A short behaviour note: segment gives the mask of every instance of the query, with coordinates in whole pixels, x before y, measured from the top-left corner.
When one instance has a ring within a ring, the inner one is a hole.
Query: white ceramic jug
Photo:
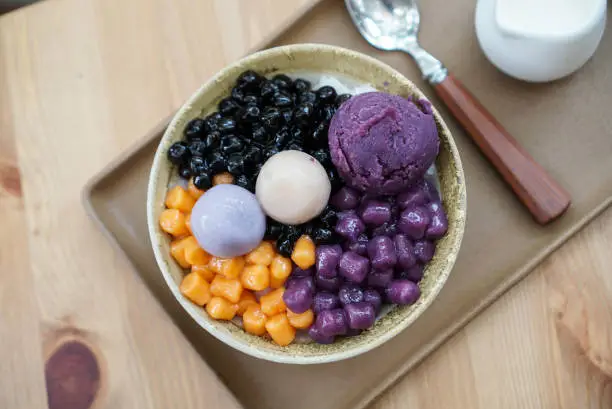
[[[605,26],[607,4],[607,0],[478,0],[475,17],[476,33],[480,45],[488,59],[503,72],[513,77],[530,82],[545,82],[561,78],[574,72],[584,65],[594,53],[602,37]]]

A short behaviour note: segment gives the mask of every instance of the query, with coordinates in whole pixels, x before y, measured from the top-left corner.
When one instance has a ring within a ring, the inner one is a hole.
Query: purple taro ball
[[[412,304],[416,302],[420,296],[420,289],[417,284],[413,282],[408,280],[399,279],[391,282],[391,284],[387,287],[386,292],[387,297],[391,303],[402,305],[408,305]]]
[[[364,294],[362,289],[358,285],[351,283],[344,283],[340,288],[338,295],[341,304],[344,305],[364,301]]]
[[[369,241],[368,246],[368,254],[370,258],[371,266],[376,270],[385,270],[393,268],[397,262],[397,258],[393,241],[389,236],[378,236]]]
[[[336,270],[342,254],[342,247],[338,244],[334,245],[319,245],[316,249],[316,269],[320,276],[326,278],[334,278],[337,274],[337,270]]]
[[[411,240],[405,235],[399,234],[394,237],[394,242],[395,250],[397,258],[397,265],[402,268],[406,269],[411,267],[416,264],[416,256],[414,255],[413,244]]]
[[[312,277],[308,276],[304,276],[298,277],[290,276],[287,280],[285,284],[285,288],[289,289],[290,288],[297,285],[298,286],[305,286],[309,288],[314,292],[315,288],[314,281]]]
[[[324,310],[319,313],[316,319],[315,325],[317,326],[321,334],[326,337],[340,335],[344,335],[347,331],[348,328],[344,311],[342,308],[336,308],[338,309]]]
[[[361,218],[366,225],[377,227],[375,226],[380,226],[387,222],[391,220],[391,205],[390,203],[378,200],[368,200],[363,206],[361,210]]]
[[[287,287],[283,294],[283,300],[289,310],[295,313],[300,314],[306,312],[312,306],[314,291],[314,284],[311,285],[312,279],[308,277],[303,279],[296,279],[291,286]]]
[[[313,310],[315,314],[319,314],[321,311],[334,309],[340,307],[340,302],[338,296],[332,293],[324,291],[322,291],[315,294],[313,302]]]
[[[370,303],[374,308],[377,314],[379,312],[382,305],[382,298],[380,294],[377,290],[373,289],[368,289],[364,291],[364,301]]]
[[[369,302],[359,302],[345,305],[344,309],[347,320],[348,327],[352,329],[361,329],[361,330],[370,328],[374,324],[376,316],[375,308]]]
[[[417,259],[423,263],[427,263],[433,258],[435,251],[435,245],[432,241],[420,240],[414,243],[414,253]]]
[[[355,211],[348,211],[346,212],[341,212],[338,216],[338,220],[335,227],[335,231],[341,236],[351,241],[356,241],[360,235],[365,231],[365,226],[362,220],[360,219]]]
[[[286,288],[290,288],[299,283],[299,285],[308,284],[308,287],[315,288],[314,285],[314,281],[313,277],[305,275],[298,276],[294,276],[293,273],[286,279],[284,286]]]
[[[333,195],[330,202],[333,206],[342,211],[354,209],[358,206],[361,198],[360,194],[355,190],[346,186],[339,189],[338,192]]]
[[[412,208],[415,207],[422,206],[428,203],[430,199],[430,196],[428,190],[428,188],[423,180],[412,187],[408,190],[399,194],[396,199],[397,205],[402,209]]]
[[[429,212],[424,207],[418,207],[416,208],[406,209],[401,213],[398,225],[398,229],[412,239],[419,239],[423,237],[430,222]]]
[[[308,332],[308,336],[309,335],[311,339],[320,344],[331,344],[334,342],[335,338],[332,334],[332,336],[324,336],[321,332],[317,325],[313,325],[309,328]]]
[[[340,275],[349,281],[360,283],[365,279],[369,270],[370,264],[368,259],[353,252],[349,251],[344,253],[341,257],[338,270]]]
[[[430,239],[438,239],[444,236],[448,229],[448,221],[446,213],[443,208],[440,202],[431,202],[428,206],[431,216],[431,220],[429,226],[426,231],[425,236]]]

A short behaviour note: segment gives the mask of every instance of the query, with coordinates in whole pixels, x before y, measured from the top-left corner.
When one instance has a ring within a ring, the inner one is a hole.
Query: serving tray
[[[413,325],[388,343],[359,357],[336,363],[310,366],[282,365],[255,359],[225,346],[196,325],[182,310],[167,288],[154,260],[146,228],[146,187],[152,158],[167,121],[159,125],[131,150],[109,165],[87,185],[84,194],[86,207],[99,226],[125,255],[196,349],[247,409],[343,409],[363,407],[530,271],[537,264],[589,221],[612,203],[612,116],[608,113],[612,102],[612,81],[608,67],[612,66],[612,32],[608,30],[594,59],[571,78],[545,85],[534,85],[517,82],[499,73],[482,56],[475,39],[472,17],[474,0],[429,0],[421,3],[421,43],[447,65],[497,118],[573,196],[573,206],[560,220],[546,227],[538,226],[502,182],[427,86],[408,57],[398,53],[383,53],[370,47],[353,28],[341,0],[324,0],[262,48],[289,43],[310,42],[334,44],[364,52],[390,64],[416,83],[440,110],[456,139],[464,165],[468,195],[468,216],[466,233],[458,260],[449,280],[436,301]]]

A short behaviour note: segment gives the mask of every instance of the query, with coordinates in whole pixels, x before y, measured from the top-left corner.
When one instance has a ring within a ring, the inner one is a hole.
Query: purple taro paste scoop
[[[372,92],[354,96],[342,105],[332,118],[329,130],[329,145],[332,160],[340,175],[347,184],[365,193],[379,195],[392,195],[400,193],[421,179],[437,156],[439,148],[438,132],[431,109],[426,101],[415,103],[399,96],[378,92]]]

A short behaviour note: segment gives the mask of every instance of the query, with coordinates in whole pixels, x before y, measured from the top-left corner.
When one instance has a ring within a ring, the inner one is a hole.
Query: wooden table
[[[0,408],[44,408],[48,401],[44,380],[50,385],[49,406],[53,409],[100,408],[235,408],[239,407],[183,337],[140,280],[87,219],[78,196],[86,180],[178,106],[203,81],[219,68],[246,52],[316,0],[50,0],[0,17],[0,336]],[[608,211],[424,362],[374,404],[376,408],[605,408],[612,406],[612,252],[612,211]],[[54,359],[47,359],[61,345]]]

